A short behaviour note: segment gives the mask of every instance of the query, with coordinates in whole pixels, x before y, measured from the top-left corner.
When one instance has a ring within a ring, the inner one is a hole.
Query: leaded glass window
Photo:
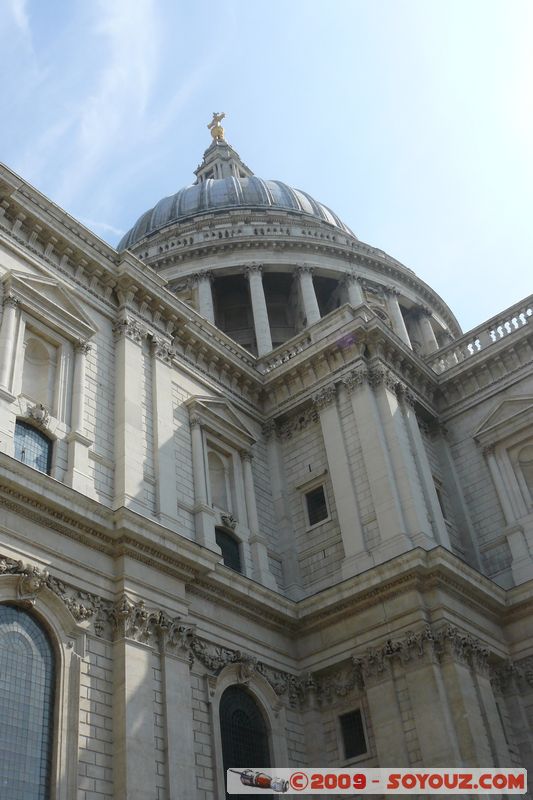
[[[52,441],[44,434],[31,425],[21,420],[17,420],[15,427],[15,458],[42,472],[49,474],[51,470],[52,448]]]
[[[52,745],[54,691],[54,657],[52,647],[47,635],[38,622],[25,611],[17,607],[0,604],[0,797],[4,800],[49,800],[50,769]]]
[[[241,558],[240,557],[239,543],[237,539],[223,529],[216,527],[215,532],[216,543],[220,547],[222,555],[223,563],[230,568],[238,572],[242,572]]]
[[[221,698],[219,707],[222,743],[224,776],[226,781],[226,771],[230,768],[255,768],[262,769],[267,768],[271,765],[269,749],[268,732],[264,718],[257,704],[250,693],[238,686],[231,686],[224,691]],[[227,795],[228,798],[238,798],[238,795]]]

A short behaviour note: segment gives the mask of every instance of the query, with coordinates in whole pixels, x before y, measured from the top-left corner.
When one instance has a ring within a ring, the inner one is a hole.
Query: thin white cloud
[[[103,233],[109,233],[113,235],[118,237],[122,237],[126,231],[104,222],[101,222],[86,218],[80,218],[81,223],[88,228],[97,232],[100,231]]]
[[[8,0],[8,7],[12,17],[18,29],[26,39],[31,40],[31,35],[30,22],[27,4],[27,0]]]

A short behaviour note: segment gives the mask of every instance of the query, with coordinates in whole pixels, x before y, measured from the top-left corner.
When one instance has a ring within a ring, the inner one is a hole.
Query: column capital
[[[278,428],[275,420],[270,420],[263,424],[262,428],[262,432],[265,439],[268,440],[272,437],[278,438],[279,434]]]
[[[350,372],[342,378],[342,382],[349,394],[352,394],[355,390],[369,381],[369,373],[366,367],[362,366]]]
[[[85,356],[88,355],[92,348],[92,344],[88,340],[78,339],[74,345],[74,349],[75,353],[79,353]]]
[[[115,338],[126,337],[139,344],[140,344],[147,335],[146,329],[136,320],[130,317],[126,317],[126,318],[118,320],[113,324],[113,331]]]
[[[257,274],[261,275],[264,266],[260,263],[252,262],[244,267],[244,273],[249,280],[252,275]]]
[[[302,263],[304,264],[299,264],[297,265],[295,270],[296,274],[300,275],[307,274],[313,275],[315,268],[307,263]]]
[[[190,426],[191,428],[195,428],[200,427],[201,423],[200,417],[198,414],[194,413],[192,414],[191,414],[189,418]]]
[[[430,318],[434,314],[431,308],[422,304],[417,304],[413,309],[419,317],[425,317]]]
[[[389,285],[383,285],[382,288],[383,293],[387,296],[397,298],[399,297],[401,293],[400,290],[393,286]]]
[[[363,282],[359,275],[353,271],[348,271],[350,272],[345,273],[341,281],[341,284],[346,285],[353,284],[357,284],[363,287]]]
[[[335,384],[333,383],[319,390],[312,398],[314,406],[319,412],[335,402],[337,394],[337,390]]]
[[[153,336],[150,345],[150,351],[152,356],[157,359],[168,365],[172,363],[173,350],[170,343],[161,337]]]
[[[8,307],[17,308],[21,302],[13,294],[9,293],[3,298],[3,306]]]
[[[251,463],[253,460],[254,456],[251,450],[247,449],[244,449],[239,452],[241,458],[243,462],[246,462]]]
[[[214,278],[213,272],[210,270],[201,270],[188,276],[187,280],[190,286],[193,287],[197,286],[200,282],[205,281],[213,282]]]

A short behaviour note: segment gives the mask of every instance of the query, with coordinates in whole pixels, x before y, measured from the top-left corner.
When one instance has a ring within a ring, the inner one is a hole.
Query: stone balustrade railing
[[[479,326],[427,358],[427,363],[436,373],[441,374],[472,357],[478,353],[523,329],[527,325],[533,326],[533,294]]]

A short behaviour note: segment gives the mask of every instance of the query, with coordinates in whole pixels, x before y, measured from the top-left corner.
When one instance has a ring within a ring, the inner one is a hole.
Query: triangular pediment
[[[200,396],[194,396],[189,399],[186,404],[188,406],[190,415],[196,414],[200,419],[202,426],[216,435],[224,439],[233,446],[249,448],[256,442],[256,438],[237,410],[224,398]]]
[[[94,324],[73,292],[68,288],[57,281],[47,276],[14,271],[10,271],[4,278],[5,291],[9,292],[15,296],[23,309],[46,324],[59,330],[72,338],[90,338],[97,330]]]
[[[523,396],[519,397],[507,398],[497,405],[479,425],[474,434],[475,439],[484,438],[498,438],[497,434],[504,429],[517,429],[531,423],[533,419],[533,396]]]

